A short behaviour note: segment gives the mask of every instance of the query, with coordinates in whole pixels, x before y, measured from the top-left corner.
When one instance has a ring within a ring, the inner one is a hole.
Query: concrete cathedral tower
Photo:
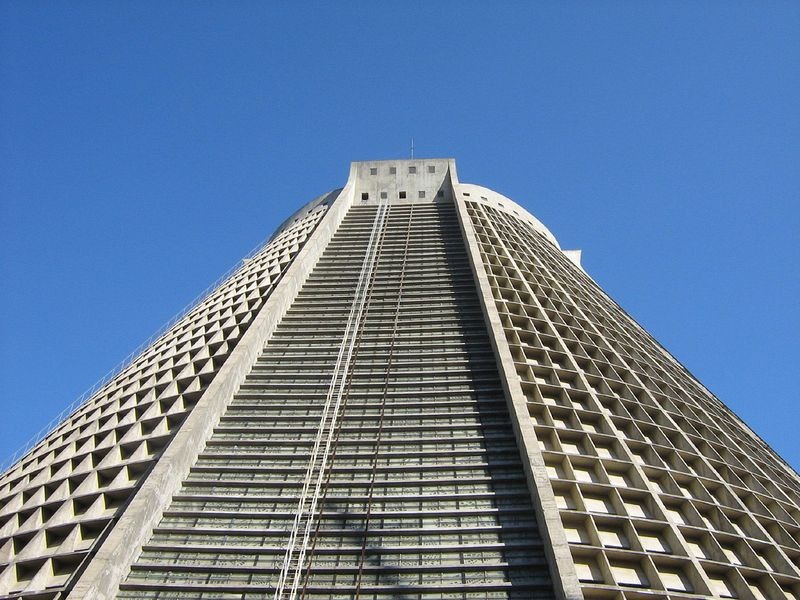
[[[346,186],[322,196],[299,210],[243,265],[34,446],[0,478],[0,597],[35,599],[447,599],[674,600],[695,598],[800,599],[800,477],[607,296],[580,267],[579,254],[562,251],[555,237],[524,208],[493,191],[458,181],[454,160],[354,162]]]

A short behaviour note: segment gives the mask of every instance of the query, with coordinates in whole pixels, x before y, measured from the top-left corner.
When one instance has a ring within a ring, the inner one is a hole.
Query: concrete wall
[[[494,350],[518,447],[522,456],[525,474],[535,510],[540,533],[544,541],[554,589],[560,600],[583,600],[583,596],[544,462],[527,408],[525,396],[520,386],[513,359],[510,352],[481,256],[473,225],[467,212],[466,199],[487,203],[495,208],[519,215],[520,211],[534,220],[537,229],[543,228],[546,235],[558,247],[554,237],[534,218],[513,202],[490,190],[476,186],[459,184],[455,176],[452,185],[455,191],[455,202],[489,336]]]
[[[87,567],[77,580],[67,598],[71,600],[110,600],[115,597],[119,587],[167,508],[173,495],[177,493],[222,415],[280,321],[291,304],[352,203],[353,187],[349,185],[342,190],[312,235],[296,257],[254,320],[252,324],[157,463]]]

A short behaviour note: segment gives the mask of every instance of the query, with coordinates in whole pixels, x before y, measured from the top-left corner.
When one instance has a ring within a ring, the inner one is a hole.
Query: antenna
[[[414,157],[414,139],[412,136],[411,141],[410,158],[413,159]]]

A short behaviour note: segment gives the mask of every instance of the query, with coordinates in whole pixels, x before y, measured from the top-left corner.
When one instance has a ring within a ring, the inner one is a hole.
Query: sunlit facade
[[[652,600],[712,598],[800,599],[800,477],[605,294],[579,265],[579,253],[563,251],[547,228],[518,204],[489,189],[459,182],[452,159],[353,162],[347,184],[304,206],[228,278],[0,477],[0,598],[71,599],[473,599]]]

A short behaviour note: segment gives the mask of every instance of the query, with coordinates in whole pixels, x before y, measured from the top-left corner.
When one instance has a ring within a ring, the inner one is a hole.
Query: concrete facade
[[[612,301],[580,267],[580,251],[563,251],[552,233],[522,206],[490,189],[460,182],[452,159],[353,162],[345,187],[315,199],[287,220],[256,255],[0,477],[0,598],[293,598],[408,597],[609,599],[800,598],[800,477]]]

